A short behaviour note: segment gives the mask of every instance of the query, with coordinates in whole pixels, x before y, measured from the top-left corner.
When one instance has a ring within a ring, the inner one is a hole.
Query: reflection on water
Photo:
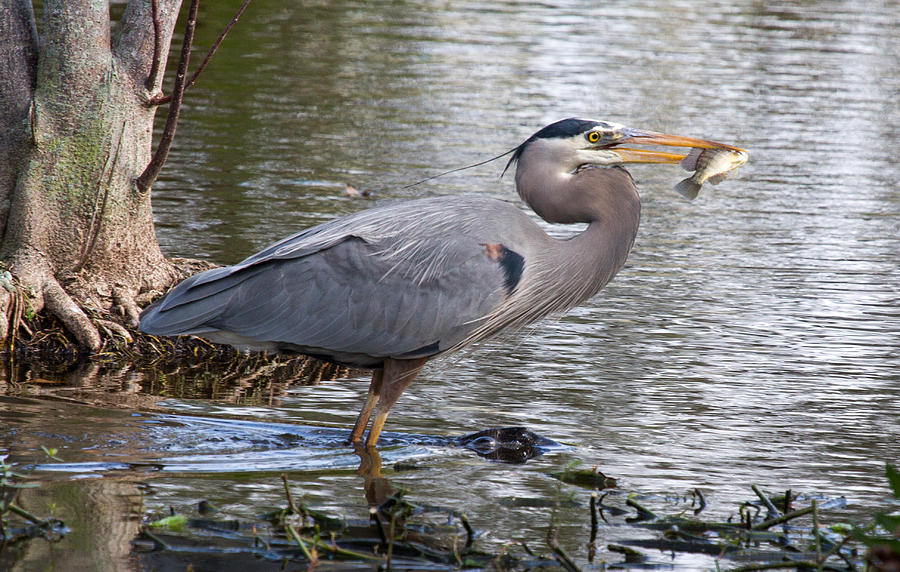
[[[507,498],[565,498],[573,492],[544,474],[577,459],[618,479],[620,487],[658,500],[699,487],[708,495],[712,511],[724,518],[750,496],[749,485],[848,497],[850,511],[866,512],[884,497],[883,462],[900,462],[900,170],[892,152],[900,143],[900,27],[894,2],[567,2],[539,4],[466,2],[383,5],[325,2],[299,8],[264,0],[253,4],[187,100],[174,154],[153,192],[159,237],[168,253],[230,263],[297,229],[374,204],[343,195],[345,183],[378,191],[375,204],[407,197],[468,192],[514,199],[511,179],[498,180],[501,164],[484,166],[405,189],[401,185],[503,152],[551,120],[579,115],[733,143],[751,151],[740,178],[704,190],[695,203],[684,203],[671,188],[684,174],[671,166],[633,168],[644,199],[643,226],[627,266],[601,296],[566,316],[534,327],[527,337],[503,340],[427,369],[394,409],[387,429],[422,436],[456,436],[490,426],[522,426],[573,447],[514,467],[487,462],[456,448],[386,449],[385,456],[410,454],[424,470],[388,472],[394,483],[431,502],[462,509],[476,527],[544,538],[549,511],[496,503]],[[178,398],[153,405],[171,414],[241,417],[254,423],[298,423],[338,431],[351,426],[368,384],[358,379],[290,389],[273,400],[249,393],[239,406]],[[99,444],[127,438],[138,423],[123,415],[100,425],[60,402],[30,402],[42,428],[25,422],[19,402],[0,402],[2,437],[20,459],[35,459],[38,444],[61,446],[68,462],[116,463]],[[324,447],[303,453],[321,456],[321,471],[296,467],[310,503],[341,511],[365,511],[360,479],[350,467],[350,450]],[[238,512],[278,494],[278,483],[160,475],[148,503],[176,504],[206,493]],[[560,510],[561,543],[584,559],[586,512]],[[199,44],[209,46],[232,8],[207,6]],[[692,570],[698,561],[677,559],[674,566]],[[260,470],[283,449],[273,444]]]

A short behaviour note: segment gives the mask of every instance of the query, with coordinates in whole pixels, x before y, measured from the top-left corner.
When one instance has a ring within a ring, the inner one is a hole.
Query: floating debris
[[[571,468],[561,471],[550,472],[549,475],[561,481],[566,483],[593,489],[598,489],[615,488],[617,479],[604,475],[596,465],[593,469],[579,469]]]
[[[454,440],[456,444],[467,448],[488,459],[512,463],[523,463],[529,459],[536,457],[551,449],[562,447],[559,443],[541,436],[523,427],[508,427],[504,428],[491,428],[459,437]]]
[[[376,192],[369,190],[360,190],[349,184],[345,184],[345,195],[351,197],[369,198],[373,198]]]

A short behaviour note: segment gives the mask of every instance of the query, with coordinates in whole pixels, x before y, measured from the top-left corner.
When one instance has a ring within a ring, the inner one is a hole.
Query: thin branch
[[[205,68],[231,29],[239,20],[245,10],[249,5],[252,0],[245,0],[233,18],[220,34],[216,41],[212,46],[202,62],[185,86],[185,90],[191,87]],[[147,105],[159,105],[167,103],[172,100],[172,95],[152,98]]]
[[[822,570],[822,564],[824,560],[822,557],[822,550],[820,533],[819,528],[819,522],[817,506],[817,501],[813,498],[811,501],[812,515],[812,530],[815,540],[816,561],[819,566],[818,570]]]
[[[192,86],[200,74],[205,68],[231,29],[239,20],[245,10],[249,5],[252,0],[245,0],[233,18],[223,30],[198,68],[192,76],[186,87],[187,88]]]
[[[167,120],[157,149],[148,165],[136,181],[137,190],[141,193],[147,192],[158,176],[168,156],[174,137],[184,93],[185,81],[196,24],[199,0],[192,0],[190,6],[179,62],[173,89],[173,98],[169,108]]]
[[[769,517],[773,518],[781,515],[782,513],[776,508],[772,502],[764,492],[755,484],[751,485],[751,487],[756,494],[767,508],[769,512]]]
[[[107,206],[109,194],[126,127],[126,123],[124,120],[117,140],[112,143],[115,152],[108,155],[101,177],[106,173],[106,179],[98,182],[97,194],[93,208],[86,239],[78,262],[73,269],[75,273],[80,272],[84,267],[89,259],[101,230]]]
[[[639,512],[637,518],[644,520],[649,519],[656,520],[660,518],[656,514],[639,503],[631,498],[627,498],[625,504],[634,508]]]
[[[563,548],[558,544],[558,531],[554,530],[552,535],[549,540],[550,547],[556,555],[556,559],[565,571],[569,572],[581,572],[581,570],[572,560]]]
[[[698,515],[704,510],[707,505],[706,500],[702,492],[699,488],[695,488],[693,492],[698,500],[698,508],[693,511],[694,515]],[[693,507],[693,500],[692,505]]]
[[[596,553],[596,541],[598,530],[598,522],[597,511],[598,493],[592,491],[589,505],[591,525],[588,560],[592,564]]]
[[[757,524],[752,526],[750,530],[766,530],[771,527],[788,521],[793,519],[813,512],[814,508],[812,506],[794,511],[783,515]]]
[[[310,568],[314,562],[317,562],[317,558],[313,556],[307,547],[305,542],[290,523],[285,523],[284,528],[300,547],[306,559],[310,564]]]
[[[283,484],[287,501],[288,501],[289,508],[293,514],[301,515],[301,512],[296,505],[292,494],[290,488],[289,482],[286,474],[282,473],[281,477]]]
[[[158,75],[162,51],[161,24],[159,17],[159,7],[158,0],[151,0],[152,12],[152,21],[154,33],[154,47],[153,58],[149,74],[145,82],[145,86],[148,91],[152,90]]]
[[[811,569],[817,567],[816,563],[810,561],[790,560],[789,561],[769,562],[758,563],[750,564],[728,569],[726,572],[745,572],[769,570],[782,569],[793,569],[797,570],[804,569]]]
[[[475,532],[465,515],[461,513],[457,513],[456,515],[460,520],[467,534],[466,539],[465,548],[471,548],[474,542]]]
[[[381,542],[383,545],[387,545],[387,536],[384,530],[384,528],[378,515],[378,509],[375,507],[370,507],[369,511],[370,515],[370,519],[375,522],[377,531],[378,531]]]
[[[42,524],[44,520],[36,516],[24,509],[15,504],[9,503],[7,506],[8,510],[28,520],[34,524]]]

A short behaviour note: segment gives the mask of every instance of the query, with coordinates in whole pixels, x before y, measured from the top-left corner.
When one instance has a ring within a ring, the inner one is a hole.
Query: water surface
[[[502,161],[404,189],[405,184],[502,153],[551,121],[572,115],[606,119],[638,127],[730,142],[751,151],[740,177],[706,189],[690,204],[671,189],[685,174],[676,167],[632,168],[644,201],[642,228],[626,268],[601,295],[565,316],[540,323],[521,337],[499,340],[449,361],[431,364],[400,400],[387,429],[405,437],[382,448],[387,464],[410,459],[424,470],[385,472],[417,499],[462,509],[475,526],[494,531],[484,542],[495,549],[513,540],[544,538],[551,511],[504,502],[514,498],[587,499],[586,493],[546,476],[576,459],[618,479],[621,491],[646,495],[651,505],[699,487],[707,494],[712,514],[725,518],[753,495],[750,485],[847,499],[851,516],[882,506],[885,497],[884,462],[900,463],[900,172],[894,151],[900,144],[900,6],[895,2],[551,2],[317,3],[301,8],[265,0],[253,3],[201,80],[189,93],[173,154],[153,193],[159,239],[168,254],[233,263],[287,234],[345,213],[408,197],[471,193],[516,200],[511,176],[499,180]],[[365,516],[366,505],[353,454],[331,437],[351,426],[368,386],[363,377],[282,391],[239,391],[216,401],[170,398],[119,412],[30,397],[0,399],[2,438],[17,458],[42,461],[35,449],[45,442],[61,447],[69,472],[43,471],[52,482],[74,475],[118,483],[152,480],[151,506],[188,503],[205,494],[239,515],[282,502],[277,471],[289,470],[312,505]],[[519,466],[488,462],[463,449],[430,446],[427,438],[519,424],[568,446]],[[587,508],[556,511],[563,544],[583,562],[586,555]],[[141,393],[164,384],[159,377],[105,372],[106,393]],[[210,44],[236,7],[204,6],[197,55]],[[328,436],[308,447],[271,423],[298,424]],[[195,417],[244,420],[245,424],[203,431]],[[708,557],[679,557],[670,563],[678,570],[715,565]],[[375,200],[344,197],[345,183],[376,191]],[[160,460],[177,470],[152,472],[132,464]],[[241,477],[218,473],[228,454]],[[170,449],[191,433],[200,437],[181,450]],[[69,388],[97,382],[69,378]],[[558,237],[573,230],[547,226]],[[186,455],[207,468],[187,467]]]

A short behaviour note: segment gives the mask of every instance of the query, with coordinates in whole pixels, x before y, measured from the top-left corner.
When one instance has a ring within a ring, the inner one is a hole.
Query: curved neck
[[[615,276],[622,267],[634,243],[639,224],[641,208],[640,198],[630,174],[622,168],[587,167],[568,172],[521,167],[526,163],[521,163],[516,174],[517,189],[520,195],[538,215],[549,222],[560,223],[588,223],[588,227],[576,236],[563,240],[552,240],[539,262],[541,276],[559,289],[563,307],[569,307],[590,298]]]
[[[615,276],[624,265],[634,243],[639,224],[640,202],[635,202],[636,207],[615,215],[593,220],[585,230],[569,239],[557,241],[557,251],[554,255],[560,275],[566,276],[566,285],[560,287],[572,290],[573,303],[579,303],[593,296]]]
[[[519,194],[546,221],[562,223],[587,222],[588,226],[584,231],[568,239],[554,239],[539,229],[525,256],[525,275],[512,295],[479,327],[461,345],[479,340],[508,327],[522,327],[547,315],[573,307],[593,296],[621,270],[634,242],[640,219],[640,199],[630,175],[623,169],[584,169],[571,173],[535,173],[532,177],[521,161],[515,175]]]

